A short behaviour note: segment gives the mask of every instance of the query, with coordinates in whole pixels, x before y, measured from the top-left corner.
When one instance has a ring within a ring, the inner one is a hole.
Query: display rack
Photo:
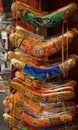
[[[77,130],[78,119],[77,112],[78,114],[77,96],[76,92],[78,81],[78,77],[76,74],[74,78],[74,70],[77,71],[78,58],[77,53],[75,50],[76,46],[76,42],[78,41],[78,28],[74,23],[76,23],[78,19],[74,17],[78,14],[78,8],[77,6],[78,4],[76,0],[74,4],[71,0],[68,3],[67,1],[55,2],[50,1],[48,2],[43,0],[41,4],[42,12],[37,9],[34,9],[33,6],[34,2],[38,5],[38,1],[33,1],[32,5],[24,1],[13,1],[11,8],[13,15],[14,22],[15,28],[15,32],[11,33],[9,37],[10,43],[15,49],[8,51],[8,59],[10,62],[12,71],[11,76],[10,89],[10,93],[7,98],[4,99],[3,104],[10,107],[5,109],[5,112],[3,116],[5,121],[9,122],[9,128],[13,130],[70,130]],[[72,45],[74,41],[74,47],[72,51],[70,49]],[[39,34],[34,34],[36,33],[35,29],[38,29]],[[20,19],[22,21],[21,27],[19,24]],[[71,24],[70,22],[73,18],[73,22]],[[53,3],[53,5],[49,5],[49,3]],[[51,23],[46,21],[53,21]],[[74,24],[74,30],[72,28]],[[30,25],[33,28],[30,29]],[[33,32],[28,30],[33,30]],[[31,24],[28,26],[26,25]],[[45,33],[42,32],[45,31]],[[58,2],[58,7],[57,5]],[[25,25],[22,24],[27,24]],[[73,72],[73,77],[72,75]]]

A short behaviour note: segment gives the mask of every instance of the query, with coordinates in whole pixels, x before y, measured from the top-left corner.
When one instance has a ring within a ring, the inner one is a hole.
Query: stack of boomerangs
[[[12,45],[16,47],[16,48],[13,52],[11,51],[8,52],[8,58],[13,68],[17,68],[17,70],[14,77],[11,82],[12,93],[4,99],[3,103],[6,107],[5,112],[3,115],[5,121],[6,121],[12,126],[12,130],[48,130],[52,130],[70,125],[74,119],[76,115],[77,104],[72,99],[76,97],[75,93],[76,81],[69,79],[63,79],[63,81],[55,81],[56,78],[63,75],[66,71],[68,71],[77,65],[78,61],[78,56],[74,54],[69,56],[68,60],[67,58],[62,64],[60,58],[50,60],[48,57],[54,55],[62,50],[62,35],[45,40],[45,38],[44,37],[37,34],[35,34],[19,26],[17,26],[15,32],[11,34],[9,38]],[[77,12],[78,8],[76,4],[75,3],[71,3],[68,5],[60,9],[50,13],[48,12],[40,12],[32,7],[20,2],[14,2],[12,5],[12,10],[16,19],[20,18],[21,19],[33,25],[38,27],[49,28],[63,22],[63,21],[67,20],[71,17]],[[70,29],[69,31],[64,33],[64,47],[66,47],[66,42],[68,37],[68,45],[72,43],[73,39],[78,35],[78,31],[75,27]]]

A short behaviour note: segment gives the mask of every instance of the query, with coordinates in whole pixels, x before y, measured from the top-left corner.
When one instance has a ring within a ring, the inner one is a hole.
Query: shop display
[[[25,21],[35,26],[43,27],[44,28],[48,28],[56,25],[57,24],[61,23],[65,20],[66,20],[76,13],[77,11],[77,5],[74,3],[72,3],[54,12],[45,14],[46,13],[40,12],[40,13],[36,10],[29,6],[25,4],[25,6],[23,3],[17,2],[18,3],[13,3],[12,6],[12,10],[13,12],[16,16],[16,18],[20,18]]]
[[[32,38],[35,36],[30,37],[32,36],[26,36],[25,38],[18,40],[17,39],[17,43],[16,46],[22,51],[27,54],[37,57],[49,56],[54,54],[58,52],[62,49],[62,36],[62,35],[55,38],[51,38],[50,40],[46,41],[40,41],[40,40],[36,38]],[[67,42],[67,37],[69,42],[68,43],[69,44],[70,44],[74,38],[75,37],[78,35],[78,33],[77,29],[73,28],[72,27],[71,31],[68,32],[64,34],[64,42],[63,40],[64,44],[64,48],[65,46],[66,48]]]
[[[13,1],[11,5],[11,9],[14,21],[12,23],[13,26],[7,25],[7,28],[9,43],[12,48],[6,48],[2,46],[0,48],[1,53],[7,53],[7,58],[6,62],[9,66],[2,69],[1,73],[3,80],[2,79],[7,96],[3,99],[3,104],[5,108],[3,116],[4,120],[9,124],[9,129],[14,130],[68,130],[72,129],[73,130],[77,130],[77,123],[78,119],[77,115],[78,111],[78,104],[75,99],[77,95],[76,94],[77,82],[74,78],[69,78],[69,72],[76,68],[78,64],[78,56],[75,52],[69,53],[69,48],[75,44],[75,40],[77,40],[78,34],[78,29],[75,25],[69,28],[69,20],[73,19],[73,18],[78,12],[78,6],[77,2],[68,2],[68,4],[64,6],[60,7],[54,11],[44,11],[38,10],[38,6],[41,1],[34,0],[30,1],[16,0],[18,1]],[[36,28],[40,29],[45,28],[46,30],[52,27],[56,27],[60,25],[61,23],[61,33],[59,34],[53,35],[49,38],[36,33]],[[25,23],[27,26],[20,25],[17,23],[21,21]],[[1,62],[2,64],[2,58],[0,55]],[[28,25],[27,23],[29,23],[29,27]],[[1,84],[2,86],[2,81]]]
[[[44,125],[44,127],[48,127],[46,126],[47,125],[51,125],[48,123],[49,122],[50,123],[49,121],[47,118],[47,117],[51,118],[51,122],[53,121],[54,122],[53,124],[57,123],[61,124],[60,123],[59,121],[56,122],[57,119],[58,121],[58,117],[59,114],[60,119],[61,121],[61,118],[63,122],[64,117],[62,116],[67,116],[67,121],[72,120],[72,117],[75,115],[72,116],[70,115],[69,110],[70,108],[70,111],[73,111],[73,115],[74,114],[75,114],[74,112],[76,112],[75,110],[76,108],[76,104],[73,102],[67,102],[64,104],[61,102],[48,104],[44,105],[46,104],[42,104],[42,106],[38,104],[33,103],[28,99],[29,100],[25,100],[25,98],[21,97],[23,95],[21,94],[18,92],[5,99],[4,104],[9,106],[9,108],[7,109],[10,109],[5,111],[10,114],[10,116],[16,117],[18,120],[18,118],[21,114],[21,112],[23,116],[24,112],[26,114],[27,112],[27,116],[28,118],[25,117],[24,119],[24,120],[21,121],[25,121],[25,118],[26,118],[26,119],[27,123],[29,120],[30,122],[29,117],[34,119],[35,121],[36,119],[36,123],[38,120],[38,123],[36,124],[34,124],[33,120],[31,120],[33,124],[32,123],[33,127],[35,125],[40,125],[40,126],[35,126],[38,127],[39,127],[42,125]],[[12,123],[8,116],[9,116],[8,114],[4,114],[5,119],[6,121],[6,118],[10,120],[9,122]],[[40,123],[40,117],[39,119],[38,113],[40,116],[43,115],[42,117],[43,117],[41,120],[44,122]],[[32,110],[34,110],[32,111],[36,114],[33,114],[30,112]],[[47,122],[48,120],[47,124],[45,126],[45,124],[46,122],[45,123],[46,120]],[[50,114],[50,112],[53,113],[53,117],[52,115],[51,117],[52,114]],[[38,117],[36,117],[36,115],[34,115],[37,114]],[[12,107],[14,108],[12,111]],[[61,113],[61,110],[62,111],[64,112]],[[60,112],[60,113],[58,114],[58,112]],[[64,115],[61,115],[62,113]],[[19,111],[18,109],[19,106]],[[56,112],[57,114],[55,114]],[[45,117],[45,120],[44,119]]]
[[[21,2],[25,4],[29,5],[38,10],[41,10],[40,0],[30,0],[32,1],[26,0],[17,0],[17,2]],[[18,25],[23,27],[29,30],[29,31],[36,32],[36,31],[35,27],[31,26],[31,25],[25,22],[20,19],[20,20],[14,20],[17,22],[14,22],[16,27]],[[14,14],[13,12],[13,18],[15,19]]]
[[[17,47],[18,43],[17,43],[19,39],[23,39],[25,36],[26,40],[28,37],[32,39],[33,40],[35,40],[35,42],[38,41],[36,42],[40,41],[44,41],[44,37],[29,31],[28,30],[23,28],[24,27],[17,26],[16,28],[16,32],[12,33],[9,38],[12,45],[16,47]]]
[[[70,58],[66,61],[63,63],[58,63],[57,65],[57,62],[54,66],[53,64],[52,67],[47,67],[41,66],[40,68],[32,66],[29,65],[24,62],[22,62],[19,60],[13,58],[12,60],[11,58],[11,64],[13,65],[17,68],[22,69],[23,72],[31,76],[32,77],[33,77],[39,80],[45,80],[53,78],[58,76],[59,75],[64,73],[65,72],[64,65],[66,66],[68,70],[75,66],[76,64],[76,62],[78,58],[77,56],[73,56],[72,54],[71,58]]]

